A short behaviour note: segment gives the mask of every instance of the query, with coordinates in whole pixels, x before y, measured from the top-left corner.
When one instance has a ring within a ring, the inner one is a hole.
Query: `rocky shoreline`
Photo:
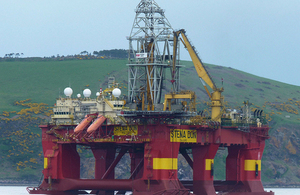
[[[263,184],[264,188],[300,188],[300,184],[284,184],[280,185],[276,184]]]
[[[35,187],[39,185],[40,184],[35,181],[18,180],[13,180],[7,179],[5,180],[0,180],[0,186],[31,186]]]

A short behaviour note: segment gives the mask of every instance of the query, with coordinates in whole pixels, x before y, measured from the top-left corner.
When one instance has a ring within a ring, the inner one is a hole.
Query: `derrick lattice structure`
[[[175,81],[172,88],[176,93],[179,89],[179,66],[177,66],[176,70],[171,70],[172,56],[171,52],[173,51],[173,30],[170,23],[165,16],[164,11],[154,0],[142,0],[138,5],[135,11],[136,15],[134,21],[130,35],[128,38],[129,42],[129,52],[128,75],[128,96],[129,102],[143,102],[144,106],[139,109],[155,110],[157,105],[161,102],[162,89],[168,84],[164,82],[166,78],[166,70],[175,71]],[[179,62],[179,58],[178,56],[177,62]]]

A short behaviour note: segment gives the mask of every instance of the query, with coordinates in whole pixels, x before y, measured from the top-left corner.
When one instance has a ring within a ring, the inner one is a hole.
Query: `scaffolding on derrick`
[[[135,11],[136,14],[130,35],[127,39],[129,40],[128,70],[128,102],[136,105],[140,104],[142,106],[138,106],[138,110],[162,110],[160,103],[161,103],[162,90],[166,87],[167,83],[165,83],[166,77],[166,69],[169,69],[171,74],[172,68],[172,60],[176,60],[175,81],[171,89],[178,93],[180,84],[179,63],[180,58],[174,59],[172,55],[173,49],[173,30],[169,22],[164,13],[164,10],[158,6],[156,2],[152,0],[142,0],[138,5]]]

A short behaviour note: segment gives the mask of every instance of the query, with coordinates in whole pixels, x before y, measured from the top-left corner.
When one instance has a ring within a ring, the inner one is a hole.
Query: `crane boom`
[[[211,77],[206,69],[203,64],[197,53],[189,40],[186,35],[184,29],[182,29],[178,31],[173,34],[177,34],[178,37],[181,33],[181,35],[183,39],[184,45],[188,51],[194,65],[198,75],[210,88],[214,90],[217,89],[217,88]],[[174,44],[176,44],[175,42]]]
[[[179,33],[180,35],[179,31],[175,32],[174,31],[173,44],[173,53],[172,68],[172,81],[171,79],[172,85],[175,81],[176,68],[177,54],[177,49],[178,43]]]
[[[217,88],[214,82],[203,64],[196,51],[194,46],[191,43],[187,37],[184,29],[181,29],[181,30],[174,32],[174,36],[173,55],[173,73],[175,70],[175,65],[174,58],[176,59],[177,52],[176,51],[179,38],[180,34],[182,36],[181,40],[188,51],[196,70],[199,77],[207,93],[211,100],[211,105],[210,105],[212,109],[211,114],[211,118],[212,120],[221,122],[221,118],[223,105],[223,96],[220,94],[224,91],[223,88]],[[214,92],[210,93],[205,84],[206,83],[213,91]]]

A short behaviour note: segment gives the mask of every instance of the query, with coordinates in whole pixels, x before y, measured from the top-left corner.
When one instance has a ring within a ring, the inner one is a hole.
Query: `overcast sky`
[[[300,0],[281,0],[155,0],[165,10],[165,14],[174,29],[184,28],[192,42],[199,52],[203,62],[230,67],[264,77],[299,86],[300,62]],[[78,54],[82,51],[86,50],[90,52],[108,49],[128,49],[128,42],[125,36],[129,36],[135,15],[134,11],[140,0],[113,0],[109,1],[97,0],[0,0],[0,56],[10,53],[23,53],[27,57],[40,57],[58,55]],[[189,60],[188,52],[184,52],[182,59]]]

